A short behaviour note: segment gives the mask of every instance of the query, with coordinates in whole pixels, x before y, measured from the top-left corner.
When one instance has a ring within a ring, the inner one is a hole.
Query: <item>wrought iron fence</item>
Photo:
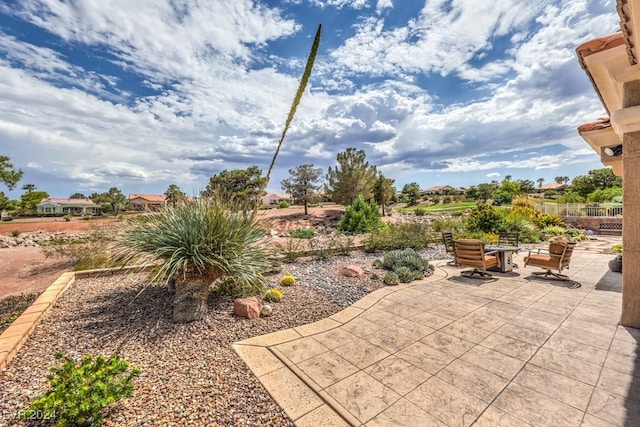
[[[623,206],[603,206],[574,203],[560,204],[545,202],[541,203],[541,204],[541,210],[546,214],[554,214],[565,217],[569,216],[604,217],[609,217],[622,216]]]

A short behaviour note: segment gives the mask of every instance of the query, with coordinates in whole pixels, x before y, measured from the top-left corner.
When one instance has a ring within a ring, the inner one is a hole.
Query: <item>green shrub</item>
[[[612,250],[613,253],[619,253],[619,254],[623,253],[623,248],[622,244],[615,244],[617,245],[613,245]]]
[[[281,286],[291,286],[295,285],[296,281],[295,277],[292,275],[286,275],[281,278],[280,283]]]
[[[290,207],[290,203],[287,203],[289,202],[283,200],[278,203],[278,207],[281,209],[289,208]]]
[[[67,220],[67,222],[71,221],[71,220],[73,216],[71,214],[67,214],[68,215],[64,215],[63,219],[64,218],[66,222]]]
[[[312,228],[297,228],[299,229],[295,229],[290,232],[290,236],[294,238],[305,239],[310,239],[315,236],[315,232],[316,230]]]
[[[550,226],[564,226],[564,219],[558,215],[552,214],[541,214],[537,219],[535,223],[538,227],[543,228]]]
[[[444,196],[442,199],[442,204],[448,204],[452,203],[452,198],[449,196]]]
[[[434,233],[440,233],[444,231],[449,231],[456,235],[460,234],[464,231],[465,227],[464,221],[458,217],[456,218],[442,218],[434,219],[431,223],[431,228]],[[461,216],[463,214],[460,212],[457,213]]]
[[[479,204],[472,208],[466,220],[466,227],[468,231],[473,232],[495,233],[499,231],[504,217],[502,212],[488,203],[482,203],[484,204]]]
[[[22,413],[24,418],[28,418],[30,414],[37,413],[54,418],[57,426],[67,426],[84,425],[97,426],[103,422],[102,410],[124,397],[130,397],[133,393],[133,380],[140,375],[140,370],[136,368],[129,369],[130,363],[116,355],[106,359],[100,356],[95,359],[89,355],[85,356],[78,365],[72,359],[64,357],[62,353],[55,354],[57,360],[64,359],[59,367],[51,367],[48,377],[50,390],[36,398],[29,407]]]
[[[565,233],[565,228],[560,226],[547,226],[549,227],[545,227],[542,231],[544,235],[548,237],[553,236],[563,236]]]
[[[404,266],[400,266],[395,269],[394,272],[398,277],[400,282],[403,283],[409,283],[414,280],[414,272],[408,267]],[[420,278],[422,277],[417,277]]]
[[[390,271],[385,274],[385,275],[383,280],[386,285],[390,286],[394,286],[399,284],[400,282],[398,275],[394,272]]]
[[[267,290],[264,295],[264,300],[270,302],[274,302],[278,303],[282,301],[282,293],[279,289],[275,288],[274,288]]]
[[[21,231],[16,229],[12,230],[11,231],[11,236],[16,237],[20,235],[21,233]]]
[[[566,229],[564,234],[569,240],[574,241],[579,241],[586,240],[589,238],[588,237],[584,231],[576,228],[569,228],[567,229]]]
[[[12,221],[13,219],[13,217],[11,216],[4,216],[6,217],[2,217],[2,221]]]
[[[387,253],[380,264],[373,264],[376,265],[381,265],[386,269],[394,272],[399,281],[403,283],[408,283],[414,280],[423,278],[429,267],[428,261],[419,256],[413,249],[405,249],[401,250],[394,250]],[[385,284],[387,279],[385,275]]]
[[[341,231],[352,234],[360,234],[370,232],[380,227],[381,223],[381,214],[378,206],[372,199],[368,204],[364,199],[360,194],[349,207],[347,207],[344,214],[340,220],[338,227]]]
[[[414,214],[417,216],[424,216],[427,212],[426,208],[422,207],[417,207],[416,209],[415,207]]]
[[[393,224],[386,224],[386,226],[373,231],[367,236],[363,242],[365,251],[370,252],[407,248],[419,249],[427,247],[429,243],[433,243],[435,238],[429,225],[415,221]]]
[[[376,281],[380,279],[380,277],[377,273],[373,272],[370,275],[370,279]]]

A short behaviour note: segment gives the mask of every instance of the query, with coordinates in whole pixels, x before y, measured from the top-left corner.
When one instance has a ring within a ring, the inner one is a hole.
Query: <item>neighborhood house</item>
[[[83,215],[96,213],[100,206],[89,199],[77,199],[55,198],[46,198],[36,205],[36,210],[37,214],[49,215],[62,214]]]
[[[137,211],[150,212],[156,212],[161,210],[166,207],[167,199],[166,195],[140,194],[129,194],[129,203],[131,210]]]

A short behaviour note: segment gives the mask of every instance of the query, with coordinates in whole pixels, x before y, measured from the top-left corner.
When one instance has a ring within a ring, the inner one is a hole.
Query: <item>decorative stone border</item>
[[[42,318],[51,308],[64,291],[72,285],[76,279],[91,277],[109,276],[112,275],[145,271],[149,270],[153,266],[131,266],[120,268],[88,270],[76,272],[66,272],[61,275],[42,293],[39,296],[34,303],[21,314],[0,336],[0,371],[6,369],[10,363],[35,329]]]

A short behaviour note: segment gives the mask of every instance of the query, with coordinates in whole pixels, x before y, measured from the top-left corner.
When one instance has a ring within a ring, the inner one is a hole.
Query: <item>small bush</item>
[[[16,229],[12,230],[11,231],[11,236],[16,237],[20,235],[21,233],[21,231]]]
[[[466,225],[467,230],[471,232],[475,232],[496,233],[500,229],[504,216],[500,210],[487,203],[479,204],[472,209],[467,218]]]
[[[300,242],[290,237],[284,244],[278,243],[275,246],[278,253],[282,254],[283,258],[283,261],[291,263],[295,262],[296,259],[302,256],[304,251],[303,246]]]
[[[372,252],[405,248],[421,249],[427,247],[429,243],[433,243],[435,238],[432,233],[429,225],[415,221],[393,224],[388,224],[384,227],[370,233],[364,241],[364,250],[367,252]]]
[[[278,203],[278,207],[281,209],[289,208],[291,204],[286,201],[281,201]]]
[[[579,241],[586,240],[589,238],[588,237],[584,231],[576,228],[569,228],[567,229],[566,229],[564,234],[569,240],[574,241]]]
[[[428,261],[419,256],[413,249],[406,249],[391,251],[385,255],[381,263],[384,268],[392,271],[401,283],[408,283],[414,280],[420,279],[424,277],[426,273],[430,269]],[[380,265],[380,263],[374,263],[374,265]]]
[[[380,279],[380,277],[376,272],[375,274],[374,272],[370,274],[370,279],[376,281]]]
[[[274,288],[267,290],[264,295],[264,299],[265,301],[278,303],[282,301],[282,293],[279,289],[275,288]]]
[[[424,216],[427,212],[426,208],[422,207],[418,207],[414,210],[414,214],[417,216]]]
[[[280,283],[281,286],[291,286],[295,285],[296,281],[295,277],[292,275],[286,275],[281,278]]]
[[[622,244],[615,244],[617,245],[613,245],[612,250],[613,254],[614,253],[622,254],[623,252],[623,248]]]
[[[22,413],[24,418],[34,413],[50,416],[49,421],[53,418],[58,426],[85,425],[100,425],[103,419],[102,412],[106,407],[124,397],[130,397],[133,393],[133,380],[140,375],[140,370],[136,368],[129,369],[130,363],[116,355],[106,359],[100,356],[95,359],[89,355],[85,356],[78,365],[72,359],[64,357],[62,353],[55,354],[57,360],[63,360],[59,367],[51,367],[48,377],[50,390],[36,398],[28,408]]]
[[[68,214],[63,217],[67,222],[71,221],[72,217],[72,215],[70,214]]]
[[[391,271],[390,271],[385,274],[385,275],[383,280],[386,285],[390,286],[394,286],[399,284],[400,282],[399,278],[397,274]]]
[[[548,226],[550,227],[545,227],[542,231],[547,237],[554,236],[563,236],[565,233],[565,228],[558,226]]]
[[[315,235],[316,230],[312,228],[299,228],[291,231],[290,234],[291,237],[301,239],[310,239],[314,237]]]
[[[340,220],[338,227],[341,231],[352,234],[360,234],[370,232],[379,228],[381,224],[381,214],[378,206],[373,200],[367,203],[362,196],[358,196],[352,204],[347,207],[344,214]]]

